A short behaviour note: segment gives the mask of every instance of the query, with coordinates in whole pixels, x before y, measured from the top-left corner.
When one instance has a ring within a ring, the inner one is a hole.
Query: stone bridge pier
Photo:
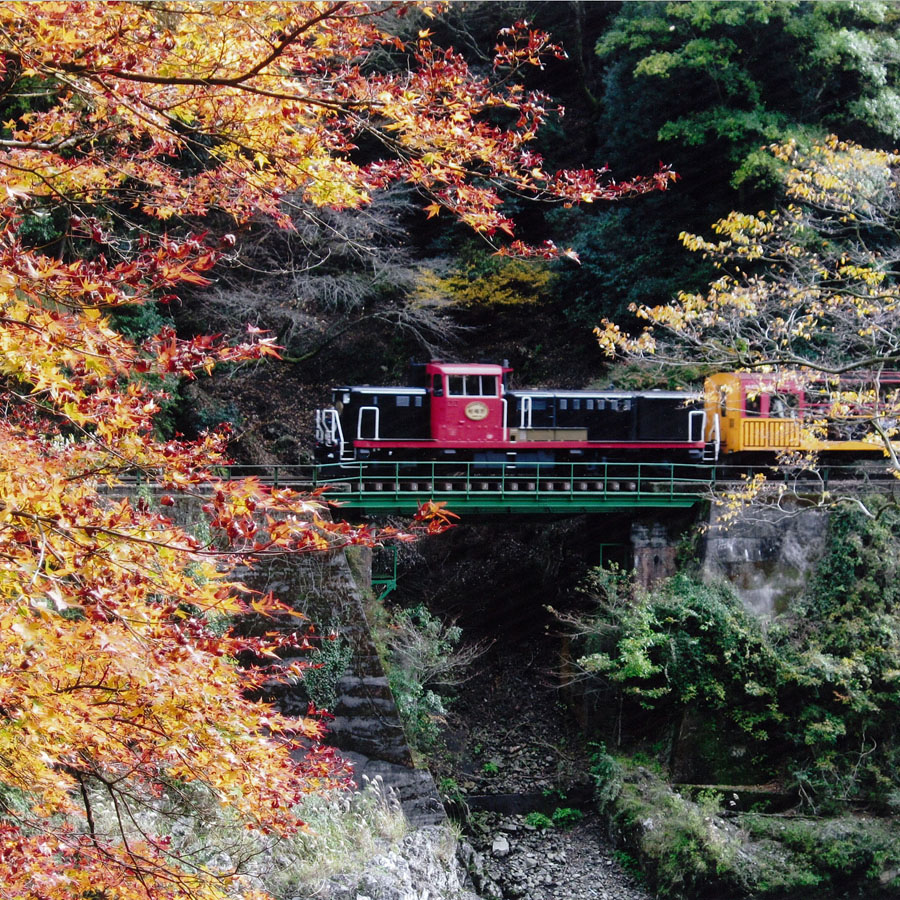
[[[676,565],[677,547],[680,537],[672,532],[665,522],[658,521],[649,523],[631,523],[631,550],[636,583],[643,589],[648,589],[661,580],[676,574]]]
[[[367,617],[365,600],[370,584],[370,566],[365,562],[369,552],[356,550],[277,557],[240,574],[249,587],[273,594],[303,612],[318,629],[332,631],[353,650],[344,675],[336,682],[336,699],[325,742],[334,746],[353,764],[355,780],[379,778],[396,792],[408,821],[415,826],[440,823],[447,818],[430,772],[416,768]],[[300,687],[287,686],[276,694],[276,703],[286,715],[304,715],[307,708],[306,694]]]

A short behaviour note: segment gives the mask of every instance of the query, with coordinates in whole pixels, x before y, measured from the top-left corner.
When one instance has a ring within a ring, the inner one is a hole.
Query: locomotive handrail
[[[520,422],[519,427],[524,430],[532,427],[532,397],[525,395],[520,398],[521,402],[520,411]]]
[[[714,460],[718,461],[721,448],[721,421],[719,413],[717,411],[713,416],[713,432],[714,454]]]
[[[338,446],[340,460],[345,460],[345,441],[339,415],[336,409],[330,407],[323,409],[316,410],[315,428],[317,441],[326,446]]]
[[[380,409],[376,406],[361,406],[358,411],[357,428],[357,439],[363,439],[362,429],[363,427],[363,414],[369,412],[374,412],[374,429],[372,434],[368,439],[376,440],[380,440]]]
[[[688,433],[687,440],[689,443],[697,441],[704,440],[706,427],[706,410],[691,410],[688,415]],[[695,424],[698,418],[700,422],[699,434],[699,438],[694,438]]]

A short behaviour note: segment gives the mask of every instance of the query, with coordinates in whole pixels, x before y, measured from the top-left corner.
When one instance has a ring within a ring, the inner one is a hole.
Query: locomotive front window
[[[434,397],[439,397],[443,396],[442,377],[440,374],[434,374],[433,379],[432,386],[433,384],[432,392]]]
[[[483,376],[485,375],[479,377],[480,385],[480,392],[481,396],[496,396],[497,390],[497,381],[496,376]]]
[[[481,375],[479,376],[467,376],[467,394],[478,396],[490,396],[492,397],[497,395],[497,376],[489,375]]]
[[[497,376],[489,375],[449,375],[448,380],[448,395],[453,396],[482,396],[497,397]]]

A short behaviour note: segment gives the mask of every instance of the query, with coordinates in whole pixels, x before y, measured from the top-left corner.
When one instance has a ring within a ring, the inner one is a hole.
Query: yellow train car
[[[740,453],[767,453],[787,451],[811,451],[869,455],[883,452],[878,442],[865,437],[875,433],[870,420],[877,411],[872,405],[856,410],[846,408],[838,423],[831,415],[835,395],[821,382],[810,383],[792,374],[721,373],[710,376],[705,383],[706,441],[715,447],[719,457]],[[900,375],[892,373],[880,380],[879,386],[896,392],[900,386]],[[889,428],[891,420],[884,420]]]

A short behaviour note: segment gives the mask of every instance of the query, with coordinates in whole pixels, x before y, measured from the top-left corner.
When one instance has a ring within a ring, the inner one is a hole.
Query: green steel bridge
[[[221,472],[228,477],[256,476],[265,483],[305,490],[321,490],[323,498],[353,515],[413,515],[424,502],[444,502],[452,512],[463,514],[567,514],[612,512],[621,510],[687,508],[710,498],[717,491],[739,487],[756,472],[766,471],[770,484],[782,482],[800,496],[838,489],[845,493],[889,492],[900,496],[900,481],[888,475],[885,464],[832,465],[816,470],[662,462],[626,463],[546,463],[522,465],[445,461],[347,462],[322,465],[229,466]]]
[[[643,508],[691,507],[709,496],[715,480],[714,466],[673,463],[549,463],[522,465],[446,462],[396,462],[349,462],[316,466],[274,466],[259,472],[241,466],[233,474],[257,474],[273,483],[323,490],[323,498],[355,514],[413,514],[425,502],[444,502],[453,512],[475,514],[573,514]]]

